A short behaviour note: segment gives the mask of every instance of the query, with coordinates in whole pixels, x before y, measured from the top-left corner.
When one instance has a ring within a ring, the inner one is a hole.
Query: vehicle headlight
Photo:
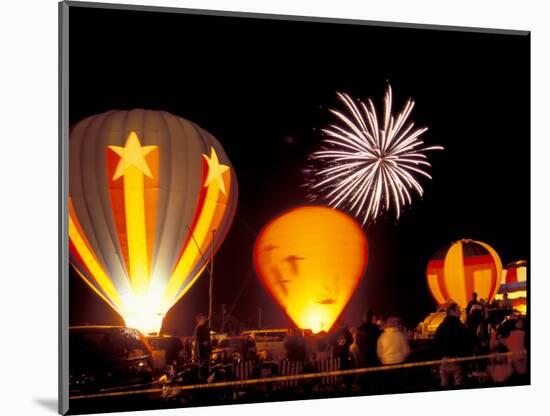
[[[151,367],[148,362],[147,360],[138,360],[133,366],[134,370],[138,371],[139,372],[143,372],[141,371],[147,372],[151,371]]]
[[[69,384],[80,386],[91,384],[95,381],[95,377],[84,374],[80,374],[75,376],[71,375],[69,379]]]

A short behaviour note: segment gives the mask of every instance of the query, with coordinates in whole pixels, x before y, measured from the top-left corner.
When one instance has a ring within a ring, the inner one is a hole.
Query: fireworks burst
[[[423,195],[423,188],[417,179],[419,175],[432,179],[426,171],[431,165],[427,160],[426,151],[435,150],[444,150],[442,146],[423,147],[424,143],[420,137],[428,128],[414,128],[414,122],[408,120],[415,103],[409,98],[402,111],[396,116],[392,115],[392,90],[389,84],[385,94],[383,118],[379,119],[371,98],[365,103],[359,100],[355,101],[347,94],[337,93],[339,100],[345,105],[347,112],[329,110],[340,122],[322,130],[327,135],[323,140],[325,146],[311,155],[311,159],[321,161],[323,166],[314,166],[312,170],[312,178],[307,185],[313,190],[317,190],[321,194],[312,196],[327,199],[329,206],[346,208],[356,216],[362,218],[362,224],[375,220],[384,211],[389,211],[393,205],[398,220],[403,206],[412,204],[411,192],[416,191],[419,195]]]

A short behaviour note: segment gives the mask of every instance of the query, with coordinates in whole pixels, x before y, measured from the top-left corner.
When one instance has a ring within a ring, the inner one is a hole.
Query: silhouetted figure
[[[336,328],[330,336],[330,343],[332,347],[333,358],[338,358],[340,362],[340,369],[348,369],[352,367],[352,361],[350,355],[350,347],[353,342],[353,337],[351,333],[343,323],[339,321]],[[353,376],[344,376],[343,380],[345,387],[348,391],[352,388]]]
[[[483,349],[484,347],[485,349],[489,341],[490,336],[489,329],[489,305],[484,299],[480,299],[482,317],[480,325],[478,327],[477,335],[482,344]]]
[[[330,350],[328,334],[323,331],[315,336],[315,345],[314,360],[326,360],[331,358],[331,352]]]
[[[446,309],[446,317],[436,330],[434,343],[436,350],[439,356],[443,361],[440,366],[441,386],[448,386],[453,385],[457,386],[462,384],[464,380],[464,370],[462,364],[453,362],[449,363],[447,359],[467,356],[473,352],[473,338],[470,331],[460,320],[460,310],[458,305],[453,302],[448,305]]]
[[[362,351],[364,350],[364,363],[367,367],[380,365],[377,354],[377,342],[381,332],[380,327],[376,324],[376,320],[373,311],[369,310],[365,315],[364,322],[359,327],[359,343],[363,346]]]
[[[501,309],[507,312],[511,312],[513,309],[513,307],[511,301],[509,300],[508,293],[504,293],[503,296],[502,300],[499,301],[498,304],[499,309]]]
[[[350,347],[353,342],[353,337],[347,327],[340,322],[338,322],[338,326],[330,336],[330,343],[333,349],[333,358],[340,358],[340,362],[341,368],[350,368]]]
[[[305,361],[307,357],[307,353],[306,344],[300,329],[291,329],[289,334],[286,338],[284,342],[284,346],[286,353],[286,358],[291,361]]]
[[[199,313],[196,318],[196,325],[194,333],[194,337],[197,362],[201,365],[208,362],[210,357],[211,351],[210,329],[208,325],[208,319],[206,315],[202,313]]]
[[[477,299],[478,295],[476,292],[472,292],[472,297],[470,301],[468,303],[466,309],[466,316],[468,317],[473,306],[477,304],[479,304],[479,302]]]
[[[483,304],[477,300],[477,292],[472,292],[472,298],[468,304],[466,310],[466,325],[473,335],[478,336],[478,330],[482,322],[483,318]]]

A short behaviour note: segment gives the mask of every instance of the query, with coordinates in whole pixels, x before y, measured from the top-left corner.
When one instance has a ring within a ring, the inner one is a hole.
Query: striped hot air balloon
[[[70,131],[69,188],[69,210],[70,262],[90,287],[124,318],[126,324],[146,332],[158,332],[164,315],[189,289],[205,268],[211,253],[219,247],[228,231],[235,213],[237,201],[237,180],[231,164],[221,145],[211,134],[189,121],[166,112],[136,109],[129,111],[111,111],[89,117],[76,124]]]
[[[527,261],[522,260],[506,264],[502,273],[502,278],[498,292],[494,299],[501,301],[505,292],[507,294],[513,308],[518,310],[526,314],[527,308]]]
[[[491,302],[497,292],[502,271],[502,263],[496,251],[488,245],[482,242],[464,239],[444,247],[437,251],[429,262],[426,270],[427,282],[432,295],[438,304],[443,304],[452,299],[464,308],[471,297],[472,292],[477,292],[479,297]]]

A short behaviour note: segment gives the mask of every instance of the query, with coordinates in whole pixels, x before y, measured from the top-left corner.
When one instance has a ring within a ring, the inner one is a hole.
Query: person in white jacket
[[[387,319],[384,329],[377,342],[377,354],[382,364],[388,365],[401,363],[405,361],[410,352],[408,342],[406,336],[400,329],[399,318],[391,317]]]

